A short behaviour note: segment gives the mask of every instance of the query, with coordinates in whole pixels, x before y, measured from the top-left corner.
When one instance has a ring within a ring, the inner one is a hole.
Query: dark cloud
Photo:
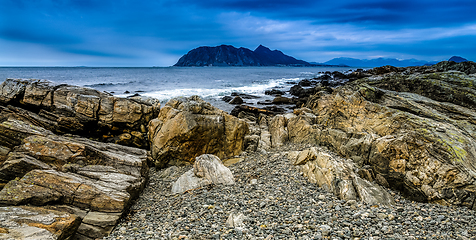
[[[10,28],[0,29],[0,35],[2,38],[14,41],[26,42],[51,45],[58,44],[73,44],[80,43],[79,39],[66,35],[55,33],[51,33],[30,31],[23,29],[15,28],[17,29]]]
[[[252,48],[260,44],[275,48],[309,61],[324,61],[330,59],[311,59],[320,51],[324,57],[344,57],[346,53],[365,58],[369,55],[400,56],[414,56],[432,58],[453,52],[463,55],[471,55],[476,59],[474,43],[476,33],[475,0],[436,1],[432,0],[357,0],[267,0],[263,1],[249,0],[203,0],[199,1],[185,0],[146,0],[142,1],[122,0],[1,0],[0,5],[0,48],[19,45],[43,47],[41,51],[51,51],[51,56],[90,56],[95,64],[106,59],[142,59],[168,59],[166,64],[171,65],[183,54],[192,48],[204,45],[230,44]]]

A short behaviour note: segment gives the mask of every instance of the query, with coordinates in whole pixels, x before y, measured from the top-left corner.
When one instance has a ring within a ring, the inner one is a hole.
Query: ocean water
[[[267,90],[274,89],[289,90],[292,84],[304,79],[320,76],[325,71],[337,71],[346,72],[353,69],[338,67],[167,67],[133,68],[60,67],[0,67],[0,83],[7,78],[23,78],[46,79],[54,82],[93,88],[101,91],[105,91],[121,97],[129,96],[135,94],[157,98],[163,103],[174,97],[198,95],[221,109],[229,112],[234,106],[224,102],[221,98],[235,92],[259,96],[260,99],[245,100],[252,106],[263,107],[256,102],[274,98],[263,93]]]

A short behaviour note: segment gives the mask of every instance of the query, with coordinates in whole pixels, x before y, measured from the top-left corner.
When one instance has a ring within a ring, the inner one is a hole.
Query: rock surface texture
[[[219,158],[213,155],[209,154],[205,154],[196,158],[192,169],[183,174],[172,186],[172,193],[182,193],[186,191],[209,185],[221,185],[219,184],[230,185],[235,184],[234,178],[230,170],[226,167],[223,164]]]
[[[0,85],[0,108],[0,122],[9,119],[16,119],[36,125],[60,134],[69,133],[92,137],[101,141],[114,142],[119,144],[143,148],[148,148],[146,128],[149,121],[157,116],[160,108],[160,103],[156,100],[143,97],[120,98],[89,88],[58,84],[46,80],[24,79],[8,79]]]
[[[176,98],[169,101],[161,110],[158,118],[152,120],[149,125],[149,138],[151,142],[151,152],[157,167],[161,168],[172,165],[184,165],[193,164],[195,158],[203,154],[211,154],[215,155],[221,159],[228,158],[240,154],[243,149],[244,136],[248,133],[248,126],[246,122],[228,114],[225,112],[214,107],[197,96],[193,96],[189,98]]]
[[[0,144],[9,150],[4,161],[0,161],[0,182],[3,188],[0,192],[0,239],[63,239],[67,239],[73,235],[80,239],[96,239],[107,235],[118,222],[122,214],[130,208],[132,202],[139,194],[145,185],[148,175],[147,155],[145,150],[108,143],[100,143],[73,135],[57,136],[50,131],[18,120],[8,120],[0,123]],[[31,205],[37,207],[25,207]]]
[[[248,149],[259,149],[263,142],[268,142],[272,146],[278,146],[286,142],[325,146],[342,157],[352,160],[355,165],[355,172],[363,179],[399,190],[412,199],[420,201],[452,205],[465,206],[472,209],[476,209],[476,112],[476,76],[457,71],[437,72],[441,68],[472,69],[474,63],[464,63],[460,66],[450,62],[444,62],[429,68],[395,68],[388,66],[367,71],[373,75],[348,83],[331,91],[321,91],[310,96],[304,108],[294,110],[292,114],[269,116],[261,115],[259,119],[238,113],[248,120],[252,130],[250,135],[246,136]],[[322,185],[315,177],[320,165],[316,162],[311,166],[302,167],[303,171],[314,181]],[[347,175],[347,181],[354,183],[361,181]],[[263,125],[263,118],[267,118],[269,128]],[[328,182],[329,190],[335,192],[334,186]],[[253,143],[256,147],[249,147]]]

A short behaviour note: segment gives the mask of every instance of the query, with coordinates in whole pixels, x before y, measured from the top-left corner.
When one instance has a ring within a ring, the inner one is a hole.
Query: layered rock
[[[240,154],[243,149],[244,137],[248,131],[248,126],[246,122],[228,114],[225,112],[214,107],[197,96],[193,96],[189,98],[176,98],[171,100],[162,108],[158,118],[152,120],[149,125],[149,137],[151,144],[151,152],[157,167],[161,168],[172,165],[183,165],[192,164],[197,156],[204,154],[212,154],[217,156],[222,159],[231,157]]]
[[[315,183],[344,200],[359,200],[370,205],[384,205],[389,206],[394,204],[394,199],[390,194],[377,184],[371,182],[361,178],[355,171],[356,167],[354,162],[350,160],[340,158],[319,150],[318,148],[312,147],[296,154],[290,154],[290,159],[293,164],[298,166],[299,170],[313,183]]]
[[[476,170],[476,147],[475,143],[476,117],[474,110],[476,106],[475,76],[459,72],[439,72],[435,69],[448,63],[443,63],[432,67],[408,68],[397,68],[383,67],[366,72],[374,75],[348,83],[331,91],[320,91],[309,97],[305,108],[295,109],[292,114],[256,117],[241,111],[238,116],[248,120],[252,130],[250,135],[246,136],[248,150],[258,150],[260,141],[271,139],[270,146],[278,146],[287,142],[325,146],[342,157],[352,160],[355,164],[355,171],[361,179],[399,190],[411,198],[420,201],[459,205],[476,208]],[[460,64],[450,63],[453,67],[471,68],[473,63]],[[263,129],[261,118],[267,118],[268,127]],[[262,129],[266,130],[271,136],[260,134]]]
[[[102,141],[115,142],[120,144],[144,148],[148,147],[146,132],[146,127],[149,121],[157,116],[161,104],[156,100],[142,97],[120,98],[89,88],[57,84],[46,80],[24,79],[7,79],[0,86],[0,108],[0,120],[13,119],[21,120],[44,128],[60,134],[69,133],[77,134],[98,139]]]
[[[111,231],[123,213],[127,211],[133,201],[139,194],[145,185],[148,175],[147,154],[145,150],[108,143],[102,143],[72,135],[60,136],[54,134],[49,130],[16,120],[8,120],[0,124],[0,144],[8,150],[5,161],[0,162],[0,182],[4,186],[0,193],[0,206],[6,206],[5,211],[13,209],[24,209],[23,205],[32,205],[56,211],[58,216],[71,216],[70,224],[57,224],[53,222],[49,223],[56,225],[43,227],[39,224],[4,227],[7,232],[14,234],[24,234],[25,238],[19,239],[27,239],[24,232],[33,232],[54,237],[44,239],[66,239],[75,233],[79,239],[93,239],[103,237]],[[64,232],[69,234],[63,235],[56,232]],[[31,229],[32,225],[40,228]],[[59,222],[61,217],[55,217]],[[46,229],[50,234],[42,229]]]
[[[196,158],[192,169],[191,169],[178,178],[176,182],[172,186],[172,193],[181,193],[186,191],[213,184],[214,185],[218,185],[222,184],[227,185],[231,185],[235,183],[234,178],[231,172],[227,167],[223,165],[222,161],[217,157],[213,155],[209,154],[205,154]]]
[[[57,240],[68,239],[73,234],[74,234],[81,222],[80,218],[76,215],[39,207],[31,207],[23,206],[21,207],[0,207],[0,239],[29,239],[44,240],[59,239]]]

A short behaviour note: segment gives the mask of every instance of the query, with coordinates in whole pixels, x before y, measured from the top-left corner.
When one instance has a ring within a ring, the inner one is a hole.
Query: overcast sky
[[[385,57],[403,59],[446,60],[455,54],[474,61],[476,57],[476,0],[391,0],[387,1],[367,0],[311,0],[307,1],[285,0],[256,1],[252,0],[185,0],[181,1],[157,0],[0,0],[0,66],[170,66],[191,49],[201,46],[214,46],[225,44],[254,49],[260,44],[306,61],[324,62],[336,57],[348,57],[366,59]]]

